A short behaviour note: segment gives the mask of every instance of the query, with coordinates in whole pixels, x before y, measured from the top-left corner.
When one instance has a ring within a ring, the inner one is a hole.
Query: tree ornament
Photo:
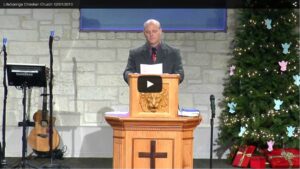
[[[282,43],[281,45],[283,49],[283,54],[289,54],[290,52],[288,50],[291,44],[292,43],[287,44],[289,43]]]
[[[236,67],[233,65],[230,67],[230,71],[229,75],[232,76],[234,75],[234,71]]]
[[[281,68],[279,69],[283,72],[284,71],[286,71],[288,62],[286,61],[281,61],[277,63],[279,64]]]
[[[273,151],[273,146],[275,142],[276,141],[271,140],[267,142],[268,148],[267,150],[270,152]]]
[[[244,132],[245,134],[246,128],[244,126],[242,127],[240,127],[240,131],[238,135],[239,137],[243,136]]]
[[[272,27],[271,24],[272,20],[270,19],[265,19],[265,24],[268,30],[269,28],[269,31]]]
[[[300,86],[300,75],[294,75],[293,78],[294,79],[294,83],[296,86]]]
[[[289,126],[287,127],[286,127],[288,132],[287,136],[290,137],[291,137],[295,134],[293,134],[295,129],[295,127]]]
[[[229,112],[232,113],[236,112],[235,111],[235,109],[237,105],[237,103],[233,102],[231,102],[227,104],[229,108]]]
[[[278,99],[279,100],[275,99],[274,98],[274,102],[275,104],[274,109],[278,111],[279,109],[280,111],[280,106],[282,105],[283,101],[282,101]]]

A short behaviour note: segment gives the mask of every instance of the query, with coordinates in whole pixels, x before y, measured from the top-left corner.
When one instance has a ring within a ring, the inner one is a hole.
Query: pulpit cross
[[[155,169],[155,158],[167,158],[167,154],[166,152],[162,152],[158,153],[156,151],[156,142],[155,140],[151,140],[151,142],[150,153],[144,152],[139,152],[139,157],[142,158],[150,158],[150,169]]]

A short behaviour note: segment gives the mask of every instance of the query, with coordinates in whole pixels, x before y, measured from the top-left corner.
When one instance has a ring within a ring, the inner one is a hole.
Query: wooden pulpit
[[[169,74],[165,74],[161,75],[162,79],[162,88],[161,92],[155,93],[144,93],[138,92],[137,79],[142,75],[136,74],[129,74],[130,96],[130,110],[128,114],[122,114],[106,115],[104,119],[113,127],[113,168],[118,169],[166,169],[193,168],[193,133],[195,128],[201,121],[201,117],[182,117],[178,116],[178,95],[179,75]]]

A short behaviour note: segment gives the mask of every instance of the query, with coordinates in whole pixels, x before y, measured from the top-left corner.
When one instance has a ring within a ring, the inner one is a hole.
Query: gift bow
[[[294,154],[290,152],[286,152],[285,150],[282,150],[281,155],[271,156],[270,155],[270,159],[275,158],[279,158],[283,157],[284,159],[288,161],[290,167],[293,166],[292,159],[295,157],[300,157],[299,155],[294,155]]]
[[[238,150],[237,154],[242,154],[242,156],[239,162],[238,166],[242,166],[241,165],[244,160],[244,157],[247,156],[247,157],[251,157],[253,155],[250,153],[246,154],[246,151],[243,152],[239,151]]]

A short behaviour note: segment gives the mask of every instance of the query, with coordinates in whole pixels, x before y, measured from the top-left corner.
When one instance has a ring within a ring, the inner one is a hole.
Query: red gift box
[[[250,167],[254,169],[257,169],[266,168],[266,158],[262,156],[252,156],[250,162]]]
[[[300,151],[299,149],[287,148],[285,149],[275,149],[271,152],[267,152],[267,156],[272,168],[286,168],[290,167],[295,168],[299,168],[300,166]]]
[[[250,159],[256,147],[251,145],[252,146],[244,146],[240,147],[235,157],[232,165],[238,167],[247,167],[250,161]]]

